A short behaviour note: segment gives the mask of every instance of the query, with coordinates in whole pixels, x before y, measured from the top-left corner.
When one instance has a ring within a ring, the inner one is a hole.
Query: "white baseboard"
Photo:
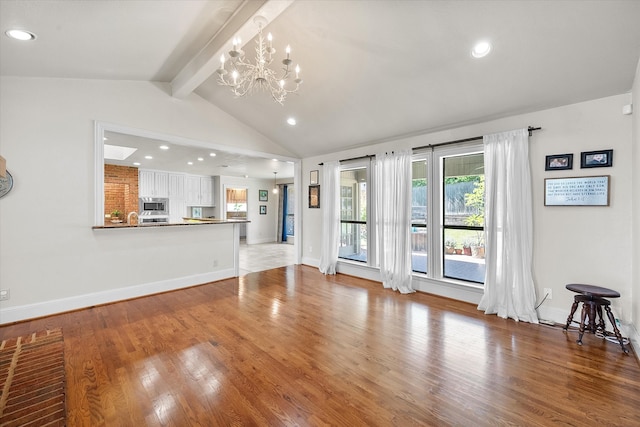
[[[567,308],[563,309],[559,308],[549,307],[540,306],[537,310],[538,318],[540,319],[552,321],[558,324],[565,324],[566,322],[569,311]],[[579,319],[580,312],[578,311],[576,316],[573,317],[577,320]]]
[[[319,263],[320,261],[318,259],[306,257],[302,257],[301,263],[305,265],[306,265],[314,267],[319,267]]]
[[[484,292],[482,288],[470,286],[466,286],[448,282],[430,279],[418,276],[414,276],[412,283],[415,290],[431,294],[465,302],[477,305],[480,301]]]
[[[0,324],[6,324],[65,312],[145,296],[180,289],[229,278],[235,276],[232,268],[218,271],[149,283],[88,294],[81,295],[38,303],[0,309]]]
[[[381,281],[380,272],[378,268],[368,266],[363,263],[340,261],[339,260],[336,267],[336,271],[339,273],[345,274],[361,278],[379,282]]]

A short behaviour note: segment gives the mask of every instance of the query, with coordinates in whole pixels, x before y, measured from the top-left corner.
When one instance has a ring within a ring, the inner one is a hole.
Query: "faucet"
[[[136,221],[139,226],[139,217],[137,212],[133,211],[129,213],[127,217],[127,224],[131,225],[131,220],[132,216],[134,216],[136,217]]]

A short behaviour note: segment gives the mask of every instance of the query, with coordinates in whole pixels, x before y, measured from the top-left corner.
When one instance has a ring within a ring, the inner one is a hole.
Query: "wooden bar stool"
[[[583,304],[577,344],[582,345],[582,339],[585,329],[595,334],[599,330],[605,337],[608,333],[605,328],[605,326],[602,310],[603,306],[607,316],[613,327],[614,333],[624,352],[628,354],[628,349],[625,348],[623,338],[616,324],[615,318],[610,308],[610,301],[604,298],[616,298],[620,297],[619,292],[606,288],[592,285],[580,284],[567,284],[566,289],[580,294],[574,297],[574,301],[564,329],[566,331],[573,321],[573,317],[580,303]],[[588,316],[588,324],[584,323]]]

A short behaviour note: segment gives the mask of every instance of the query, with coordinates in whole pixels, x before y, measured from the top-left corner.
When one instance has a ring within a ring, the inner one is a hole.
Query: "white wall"
[[[631,158],[632,164],[635,165],[632,169],[632,177],[633,189],[632,193],[633,207],[632,242],[633,242],[631,263],[632,267],[631,290],[633,295],[632,312],[632,317],[635,333],[632,338],[636,352],[637,357],[640,358],[638,351],[640,348],[640,168],[636,165],[640,165],[640,62],[639,60],[636,70],[632,94],[633,107],[634,111],[632,116],[633,128],[632,144],[633,152]]]
[[[0,77],[0,149],[15,180],[14,190],[0,201],[0,287],[11,290],[11,298],[0,305],[0,323],[105,302],[173,287],[192,285],[233,275],[233,225],[217,225],[163,229],[92,230],[94,214],[94,120],[186,138],[216,145],[227,144],[237,148],[288,156],[288,152],[192,93],[184,100],[170,98],[168,85],[141,82]]]
[[[632,169],[631,116],[622,115],[622,106],[630,103],[630,93],[492,121],[390,142],[303,160],[302,183],[307,190],[310,170],[321,169],[317,163],[403,148],[407,148],[477,136],[531,125],[543,127],[530,138],[530,151],[534,196],[534,277],[538,296],[547,287],[553,289],[553,299],[545,301],[539,310],[541,317],[562,322],[566,320],[574,294],[564,289],[567,283],[590,283],[612,288],[621,292],[621,298],[612,301],[613,312],[627,325],[631,323],[632,291],[631,183]],[[607,207],[544,207],[543,194],[544,178],[551,177],[597,175],[611,175],[611,205]],[[322,241],[322,210],[303,207],[303,263],[318,265]],[[418,289],[474,302],[478,301],[481,293],[476,290],[427,281],[417,281]],[[580,152],[584,151],[614,148],[613,168],[580,169]],[[545,155],[574,153],[574,170],[548,172],[544,171]],[[375,279],[377,273],[362,268],[349,270],[353,274]]]

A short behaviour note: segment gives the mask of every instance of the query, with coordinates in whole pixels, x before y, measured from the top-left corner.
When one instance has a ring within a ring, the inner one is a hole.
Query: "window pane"
[[[367,262],[367,229],[366,224],[353,224],[341,223],[341,231],[339,253],[339,257],[356,261]]]
[[[412,217],[411,222],[412,226],[411,230],[412,258],[412,270],[416,272],[427,273],[427,250],[428,246],[427,239],[427,183],[427,167],[425,159],[412,162]]]
[[[463,229],[449,229],[445,228],[444,235],[445,241],[443,275],[446,277],[480,283],[484,283],[485,271],[484,246],[472,246],[471,242],[475,241],[481,237],[482,231],[469,230]]]
[[[443,275],[446,277],[475,282],[483,283],[485,270],[484,251],[484,164],[483,153],[443,158],[444,173],[443,198],[444,220],[444,252]]]
[[[341,221],[350,221],[348,222],[341,222],[340,237],[339,257],[367,263],[367,169],[363,167],[355,169],[345,170],[341,171],[340,180],[340,195]]]

